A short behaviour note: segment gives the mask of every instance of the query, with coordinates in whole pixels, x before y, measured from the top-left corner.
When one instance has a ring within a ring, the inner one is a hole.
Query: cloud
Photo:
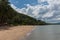
[[[21,8],[21,9],[16,7],[14,4],[10,4],[13,9],[19,13],[21,13],[26,14],[26,10],[28,9],[25,8]]]
[[[17,7],[15,5],[11,4],[10,4],[12,8],[16,10]]]
[[[60,18],[55,18],[52,20],[60,20]]]
[[[25,4],[25,6],[28,8],[20,8],[22,9],[18,8],[12,4],[11,3],[11,7],[17,11],[17,12],[22,13],[28,15],[37,19],[40,18],[45,19],[50,18],[51,18],[51,20],[51,21],[56,20],[58,21],[59,20],[60,20],[60,18],[59,18],[60,16],[56,18],[56,19],[54,18],[56,17],[52,18],[54,17],[52,16],[56,16],[60,15],[60,0],[37,0],[38,2],[38,4],[33,6],[29,4]],[[47,5],[43,5],[42,2],[47,2],[49,4]],[[46,21],[50,22],[47,20],[46,20]],[[49,19],[49,20],[50,20],[50,19]]]

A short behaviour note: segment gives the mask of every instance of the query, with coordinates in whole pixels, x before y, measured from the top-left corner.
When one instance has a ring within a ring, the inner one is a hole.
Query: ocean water
[[[60,25],[46,25],[44,26],[36,26],[35,30],[31,32],[31,34],[24,39],[27,40],[60,40]]]

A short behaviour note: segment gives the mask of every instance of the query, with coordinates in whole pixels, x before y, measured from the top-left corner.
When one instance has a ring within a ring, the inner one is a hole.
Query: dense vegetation
[[[46,24],[46,23],[40,20],[37,20],[33,18],[26,15],[24,15],[15,11],[14,9],[13,11],[13,7],[12,9],[9,4],[11,4],[7,1],[9,0],[0,0],[0,25],[6,25],[4,24],[8,25],[12,24],[13,25],[41,25]]]

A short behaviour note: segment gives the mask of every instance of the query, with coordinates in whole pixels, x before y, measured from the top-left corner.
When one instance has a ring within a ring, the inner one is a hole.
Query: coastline
[[[19,40],[23,39],[26,35],[32,31],[33,31],[34,27],[35,26],[30,26],[26,25],[28,26],[19,26],[11,27],[7,30],[1,30],[0,33],[0,40]]]

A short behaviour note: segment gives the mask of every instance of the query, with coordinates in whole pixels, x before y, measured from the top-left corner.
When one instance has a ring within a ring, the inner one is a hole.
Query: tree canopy
[[[10,2],[9,4],[8,0],[0,0],[0,25],[7,24],[11,25],[9,24],[15,25],[40,25],[47,24],[43,21],[34,19],[34,18],[28,16],[21,13],[16,12],[13,8],[11,8],[10,4],[9,6]]]

